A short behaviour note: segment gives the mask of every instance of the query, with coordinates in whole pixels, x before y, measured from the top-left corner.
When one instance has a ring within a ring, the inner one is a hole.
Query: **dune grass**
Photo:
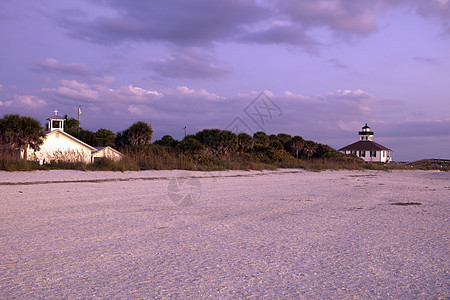
[[[336,156],[323,158],[297,159],[290,155],[281,154],[268,156],[243,153],[220,158],[197,153],[184,154],[176,151],[159,147],[152,147],[145,149],[137,150],[124,149],[125,158],[120,161],[115,161],[105,158],[90,164],[79,162],[72,162],[62,161],[41,165],[37,162],[18,159],[10,155],[0,154],[0,170],[13,171],[25,171],[42,170],[63,169],[89,171],[128,171],[151,170],[173,170],[178,169],[182,170],[203,171],[244,170],[274,170],[280,168],[304,169],[313,171],[332,170],[382,170],[386,171],[400,169],[417,169],[449,171],[449,167],[427,165],[418,167],[405,164],[365,163],[351,157],[343,156]]]

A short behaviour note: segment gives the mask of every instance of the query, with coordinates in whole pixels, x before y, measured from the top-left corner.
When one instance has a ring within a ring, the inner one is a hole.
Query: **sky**
[[[42,123],[58,109],[58,115],[77,118],[77,108],[81,106],[81,127],[94,131],[104,127],[118,133],[138,121],[151,122],[155,140],[167,134],[179,140],[184,137],[185,127],[189,135],[209,127],[248,133],[263,131],[269,134],[286,133],[329,145],[338,149],[358,140],[358,132],[366,122],[375,133],[374,140],[394,151],[394,161],[410,161],[425,158],[450,158],[450,0],[152,0],[40,0],[0,0],[0,116],[13,113],[34,117]]]

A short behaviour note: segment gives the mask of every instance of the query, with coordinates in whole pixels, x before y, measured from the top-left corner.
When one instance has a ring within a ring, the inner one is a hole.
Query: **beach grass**
[[[449,166],[435,165],[418,165],[404,164],[366,163],[349,157],[328,157],[324,158],[298,159],[290,155],[279,155],[272,157],[251,155],[247,153],[237,154],[225,157],[217,157],[196,153],[185,154],[174,151],[165,151],[153,146],[150,151],[138,151],[124,150],[125,158],[120,161],[116,161],[106,158],[96,161],[91,164],[79,162],[60,161],[42,165],[35,161],[29,161],[17,158],[7,154],[0,154],[0,170],[11,171],[26,171],[60,169],[91,171],[128,171],[151,170],[180,170],[203,171],[244,170],[273,170],[282,168],[293,169],[302,169],[314,171],[331,170],[381,170],[385,171],[396,170],[409,170],[413,169],[449,171]]]

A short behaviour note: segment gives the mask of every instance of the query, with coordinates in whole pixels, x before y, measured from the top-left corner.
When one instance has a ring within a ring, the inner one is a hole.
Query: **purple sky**
[[[263,129],[268,133],[285,132],[340,148],[357,140],[357,133],[366,122],[376,134],[374,140],[394,151],[394,160],[410,160],[435,157],[450,158],[450,0],[440,0],[160,0],[34,1],[17,0],[0,2],[0,115],[15,113],[34,117],[43,123],[57,108],[61,115],[77,116],[77,106],[82,105],[82,127],[94,131],[100,128],[122,131],[138,120],[152,121],[155,140],[168,133],[178,140],[184,136],[184,125],[191,133],[207,128],[255,131]],[[264,96],[252,102],[264,90]]]

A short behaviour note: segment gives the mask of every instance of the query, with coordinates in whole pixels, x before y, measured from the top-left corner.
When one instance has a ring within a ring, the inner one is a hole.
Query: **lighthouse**
[[[366,162],[379,162],[388,163],[392,161],[392,155],[393,151],[390,149],[373,141],[374,133],[371,129],[366,123],[358,133],[359,137],[359,141],[344,147],[338,150],[342,153],[347,154],[352,154],[358,156]]]

